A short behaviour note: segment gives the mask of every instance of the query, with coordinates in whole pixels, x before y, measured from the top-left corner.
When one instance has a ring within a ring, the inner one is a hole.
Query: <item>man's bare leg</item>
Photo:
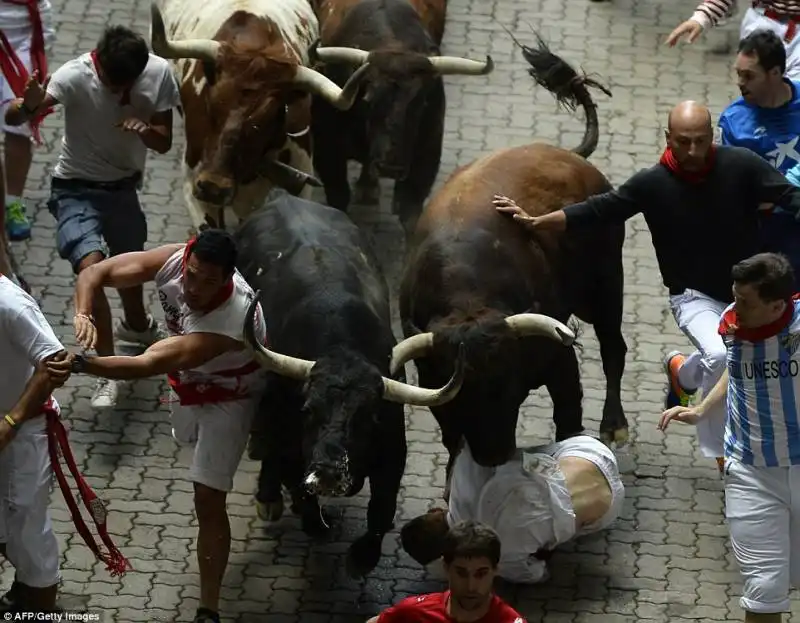
[[[198,518],[199,528],[197,548],[198,564],[200,575],[200,609],[218,613],[221,587],[228,561],[230,551],[231,537],[230,525],[226,507],[227,493],[198,483],[194,483],[196,513]]]
[[[11,206],[7,233],[12,240],[23,240],[30,237],[30,225],[22,210],[24,203],[22,199],[24,195],[25,187],[31,164],[33,151],[31,139],[26,136],[5,132],[5,164],[7,187],[7,199]]]
[[[137,286],[118,291],[124,312],[125,322],[131,330],[138,332],[146,332],[149,328],[149,319],[144,304],[142,286]]]

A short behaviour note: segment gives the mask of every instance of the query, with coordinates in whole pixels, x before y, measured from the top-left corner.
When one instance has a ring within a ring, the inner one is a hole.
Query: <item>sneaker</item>
[[[193,623],[221,623],[220,617],[218,613],[206,608],[200,607],[197,611]]]
[[[31,236],[31,226],[25,214],[26,208],[22,202],[17,201],[5,207],[5,219],[6,231],[8,238],[12,241],[20,241],[29,239]]]
[[[116,381],[108,379],[98,379],[91,401],[91,407],[101,409],[108,409],[116,406],[118,395],[118,385]]]
[[[687,390],[680,385],[678,374],[680,368],[686,360],[686,356],[677,351],[672,351],[664,358],[664,366],[668,381],[667,394],[665,400],[665,410],[677,406],[688,406],[691,398],[698,390]]]
[[[138,344],[148,347],[166,337],[165,333],[161,330],[158,324],[152,316],[148,314],[148,328],[142,332],[138,332],[131,329],[124,320],[120,320],[115,330],[114,334],[115,340]]]

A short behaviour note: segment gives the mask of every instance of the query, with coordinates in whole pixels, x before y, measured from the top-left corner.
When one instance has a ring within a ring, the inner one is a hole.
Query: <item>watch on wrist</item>
[[[75,355],[72,364],[71,368],[71,372],[75,374],[83,374],[86,372],[86,368],[87,362],[85,357],[81,355]]]
[[[33,116],[35,112],[35,108],[33,109],[28,108],[28,107],[23,100],[19,105],[19,109],[23,111],[26,115],[26,116],[31,117]]]

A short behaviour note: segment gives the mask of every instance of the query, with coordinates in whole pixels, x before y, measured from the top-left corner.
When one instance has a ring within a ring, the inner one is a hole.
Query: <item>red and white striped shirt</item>
[[[691,19],[699,23],[705,28],[714,26],[728,15],[734,8],[737,0],[704,0],[697,8]],[[800,19],[800,0],[760,0],[754,5],[767,11],[772,11],[783,17],[795,18]]]

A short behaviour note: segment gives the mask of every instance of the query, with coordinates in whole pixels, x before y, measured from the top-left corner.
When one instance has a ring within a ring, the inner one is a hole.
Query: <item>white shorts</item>
[[[755,467],[727,458],[724,471],[725,485],[726,517],[729,525],[732,547],[744,579],[744,588],[740,603],[742,609],[755,613],[779,613],[791,611],[789,595],[790,587],[800,587],[800,466],[788,467]]]
[[[233,480],[248,442],[252,422],[258,403],[257,399],[193,406],[183,406],[173,402],[172,415],[173,438],[182,443],[194,446],[194,453],[190,473],[191,481],[219,491],[230,492],[233,488]]]
[[[5,543],[7,556],[16,571],[16,580],[30,587],[41,588],[53,586],[60,582],[58,543],[53,531],[48,510],[53,474],[49,455],[45,416],[41,416],[23,423],[12,441],[0,453],[0,543]]]
[[[764,16],[764,8],[755,9],[751,7],[745,12],[740,29],[740,40],[757,30],[769,30],[775,33],[783,40],[786,51],[786,67],[785,76],[791,80],[800,80],[800,24],[796,25],[797,30],[793,38],[787,42],[784,38],[787,33],[789,25]]]

